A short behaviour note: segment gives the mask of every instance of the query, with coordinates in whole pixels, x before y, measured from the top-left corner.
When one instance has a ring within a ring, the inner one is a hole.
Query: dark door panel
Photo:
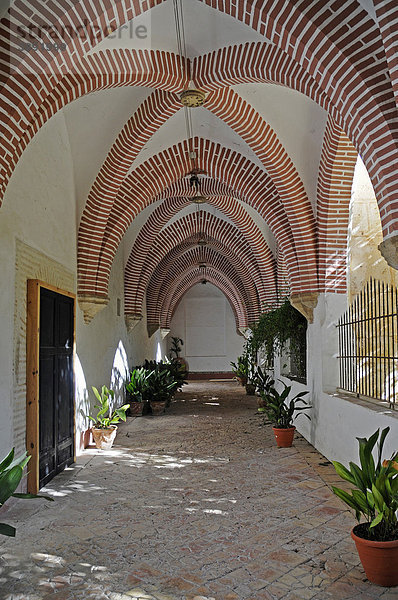
[[[39,482],[40,488],[73,461],[74,455],[74,407],[73,384],[73,341],[74,329],[73,314],[74,302],[72,298],[41,288],[40,297],[40,326],[39,429],[40,448],[39,469]]]

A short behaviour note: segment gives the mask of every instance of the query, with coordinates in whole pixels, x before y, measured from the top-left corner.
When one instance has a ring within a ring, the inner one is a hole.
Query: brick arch
[[[153,321],[149,322],[162,327],[169,327],[171,319],[181,299],[195,284],[200,282],[203,278],[203,274],[198,268],[194,267],[181,278],[174,282],[165,296],[165,302],[163,306],[157,307],[155,314],[150,316]],[[226,278],[224,274],[210,266],[206,271],[206,279],[220,289],[228,299],[236,316],[237,327],[247,327],[250,322],[247,315],[247,310],[244,302],[237,291]]]
[[[122,237],[135,216],[153,201],[164,189],[187,173],[191,167],[187,154],[188,147],[185,142],[174,146],[150,158],[131,174],[121,189],[118,200],[108,222],[105,238],[94,256],[92,251],[88,254],[85,236],[80,236],[78,251],[79,271],[79,293],[106,297],[109,274],[114,255]],[[316,282],[316,256],[314,255],[312,265],[305,265],[300,269],[294,244],[294,236],[272,181],[265,172],[235,151],[201,138],[194,138],[192,144],[197,153],[199,165],[215,179],[226,180],[260,215],[268,224],[284,253],[291,277],[292,286],[299,291],[313,290]],[[85,231],[88,240],[94,235],[92,231]],[[154,178],[154,173],[160,173],[159,178]]]
[[[285,86],[303,93],[315,101],[327,111],[347,134],[361,156],[366,166],[378,200],[384,236],[392,235],[398,227],[398,221],[394,216],[394,201],[398,193],[398,176],[392,176],[397,171],[398,131],[398,114],[384,59],[379,57],[380,72],[375,68],[375,64],[369,61],[367,83],[357,77],[350,79],[344,60],[339,61],[338,74],[346,83],[346,88],[342,89],[341,98],[333,82],[333,77],[324,69],[316,72],[313,61],[306,70],[299,62],[292,62],[292,57],[279,47],[272,47],[261,42],[251,42],[238,46],[231,46],[194,59],[193,68],[196,82],[205,89],[214,90],[239,83],[268,81]],[[356,52],[363,62],[368,55],[365,47]],[[302,57],[308,64],[308,59],[303,52]],[[384,56],[384,51],[380,45],[380,54]],[[360,43],[356,39],[352,46]],[[248,61],[248,56],[253,56],[252,60]]]
[[[318,234],[319,244],[319,275],[320,291],[340,293],[346,293],[347,243],[347,236],[349,221],[349,211],[352,189],[352,184],[357,156],[357,152],[348,138],[335,121],[329,116],[325,132],[318,178],[317,205]]]
[[[176,213],[191,203],[185,195],[175,197],[171,196],[164,199],[160,205],[155,209],[141,229],[131,250],[125,269],[125,312],[129,314],[140,314],[144,290],[139,285],[142,270],[147,260],[148,254],[163,228]],[[275,273],[275,261],[261,232],[242,206],[233,197],[208,197],[208,202],[216,207],[233,221],[247,242],[254,259],[258,265],[266,296],[266,302],[271,301],[276,296]],[[211,187],[213,192],[215,185],[205,187]],[[192,190],[188,190],[188,194],[192,194]]]
[[[4,154],[0,159],[0,201],[4,195],[8,181],[20,157],[30,141],[39,130],[56,112],[69,103],[89,93],[101,90],[125,86],[155,87],[159,90],[171,92],[172,96],[167,100],[160,95],[153,97],[160,102],[159,111],[165,110],[165,116],[170,116],[169,111],[178,98],[173,93],[188,85],[187,65],[176,54],[152,50],[108,50],[83,58],[78,70],[86,76],[77,76],[73,73],[66,74],[37,107],[36,112],[30,116],[30,121],[25,123],[19,119],[18,126],[13,124],[11,115],[5,116],[6,122],[0,126],[0,130],[5,136],[3,143]],[[121,132],[125,134],[135,128],[134,115],[126,125],[126,130]],[[157,114],[158,119],[162,122],[162,114]],[[182,105],[178,102],[177,110]],[[146,120],[151,115],[144,115]],[[25,109],[24,114],[29,111]]]
[[[165,293],[171,283],[179,278],[181,274],[198,266],[199,262],[203,261],[223,274],[239,293],[245,304],[248,315],[251,321],[255,321],[260,313],[260,301],[255,282],[245,270],[244,265],[239,259],[226,249],[224,245],[211,240],[210,245],[201,251],[195,244],[196,240],[191,238],[180,244],[161,260],[150,278],[146,292],[146,298],[147,314],[161,304]]]
[[[277,50],[283,52],[313,76],[321,88],[326,91],[337,110],[353,117],[348,120],[345,129],[358,148],[357,135],[363,148],[359,148],[379,198],[383,228],[385,235],[392,234],[398,226],[392,214],[394,206],[387,206],[397,192],[393,184],[397,177],[390,176],[394,171],[394,158],[384,163],[376,159],[396,153],[396,106],[389,76],[380,31],[374,22],[355,0],[348,0],[332,11],[322,3],[310,7],[304,2],[298,7],[295,2],[281,1],[276,9],[270,0],[262,4],[240,1],[238,11],[234,5],[213,0],[206,0],[207,4],[247,23],[262,34],[267,36]],[[90,2],[89,9],[82,1],[80,9],[74,7],[69,11],[53,0],[50,4],[61,21],[67,22],[72,12],[76,23],[82,18],[79,9],[93,21],[117,27],[159,2],[134,3],[134,8],[125,0],[96,11]],[[48,70],[52,72],[48,79],[34,77],[35,85],[41,85],[40,90],[31,86],[21,86],[20,82],[6,73],[7,89],[12,102],[19,96],[25,97],[26,87],[30,91],[30,100],[21,104],[15,124],[33,106],[39,105],[46,95],[51,93],[58,81],[53,69]],[[73,56],[52,58],[62,74],[72,70],[75,63],[83,54],[98,42],[100,38],[84,45],[79,41],[67,40]],[[378,134],[366,144],[367,123],[374,123]],[[2,19],[4,38],[8,38],[8,21]],[[34,73],[36,66],[29,65],[30,57],[24,57],[27,69]],[[22,22],[30,13],[30,7],[26,6],[27,15],[21,15]],[[350,27],[341,27],[342,16]],[[355,107],[352,99],[355,95],[358,101]],[[227,69],[228,60],[221,63]],[[380,145],[380,131],[384,137]],[[14,127],[7,127],[8,134]],[[278,69],[283,70],[279,60]],[[330,55],[336,56],[331,62]],[[365,60],[371,55],[372,61]]]
[[[252,107],[233,90],[229,89],[210,93],[206,103],[206,108],[222,119],[238,133],[252,148],[272,178],[280,198],[285,207],[290,224],[296,235],[296,246],[299,259],[305,263],[315,255],[315,222],[311,206],[300,178],[292,162],[272,129]],[[155,131],[154,122],[159,127],[181,107],[178,97],[174,95],[170,98],[166,92],[155,92],[138,108],[138,118],[134,115],[127,123],[118,137],[98,175],[90,193],[82,218],[81,229],[96,227],[96,237],[102,236],[112,208],[112,202],[116,197],[124,178],[127,174],[131,164],[144,144]],[[140,134],[136,142],[138,130]]]
[[[198,224],[197,215],[189,214],[174,222],[160,232],[147,255],[144,266],[141,271],[136,289],[136,302],[134,308],[134,313],[139,313],[145,292],[148,300],[150,282],[153,282],[152,288],[159,289],[164,279],[172,269],[173,265],[177,263],[182,255],[189,251],[192,259],[200,260],[200,254],[197,242],[199,235],[203,232],[202,225]],[[241,281],[246,283],[248,292],[247,301],[255,305],[266,300],[266,290],[261,276],[261,272],[248,245],[237,229],[232,225],[207,213],[203,214],[205,226],[204,230],[210,247],[223,257],[224,266],[231,265]],[[203,255],[209,251],[206,246],[202,251]],[[242,288],[242,295],[246,294]],[[216,255],[212,254],[213,260]]]

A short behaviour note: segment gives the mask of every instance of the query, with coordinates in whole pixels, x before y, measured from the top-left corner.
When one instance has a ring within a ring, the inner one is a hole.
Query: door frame
[[[73,428],[74,437],[73,458],[74,463],[76,459],[76,427],[75,404],[75,361],[76,339],[76,295],[72,293],[37,279],[27,279],[27,326],[26,337],[26,450],[31,457],[28,466],[27,487],[28,493],[37,494],[39,490],[39,455],[40,451],[39,444],[39,376],[40,340],[40,290],[43,288],[74,299],[73,322],[73,351],[72,355],[73,375],[73,413],[74,417]]]

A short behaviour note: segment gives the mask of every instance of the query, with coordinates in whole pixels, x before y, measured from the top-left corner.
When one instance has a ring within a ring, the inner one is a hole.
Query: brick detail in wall
[[[395,202],[398,189],[397,163],[398,137],[398,114],[381,40],[380,33],[365,11],[360,10],[358,18],[360,25],[360,38],[356,37],[355,28],[351,29],[349,35],[351,42],[347,44],[346,33],[341,40],[346,42],[339,55],[336,47],[326,55],[326,65],[317,65],[317,57],[305,51],[305,46],[297,38],[297,52],[290,48],[282,48],[261,42],[250,42],[240,46],[232,46],[195,58],[192,67],[196,82],[205,89],[212,90],[245,82],[273,82],[297,90],[311,98],[326,110],[346,132],[364,161],[377,196],[380,209],[384,236],[392,233],[398,226]],[[358,63],[355,67],[345,56],[353,51]],[[285,43],[291,36],[286,31]],[[354,12],[359,12],[357,3]],[[341,22],[337,28],[342,31]],[[368,34],[364,39],[364,30]]]
[[[319,248],[319,272],[320,292],[346,293],[347,240],[352,183],[357,156],[357,152],[348,138],[335,121],[329,117],[325,132],[319,171],[317,197],[318,230]]]

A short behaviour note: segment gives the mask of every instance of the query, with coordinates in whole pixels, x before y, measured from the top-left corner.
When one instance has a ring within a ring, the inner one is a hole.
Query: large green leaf
[[[367,480],[362,471],[355,463],[351,462],[349,464],[351,472],[354,478],[356,484],[358,488],[364,492],[368,489]]]
[[[375,501],[375,505],[378,511],[382,512],[383,510],[384,502],[384,498],[376,487],[374,483],[372,485],[372,491],[373,497]]]
[[[45,499],[48,501],[53,501],[55,500],[51,497],[44,495],[33,494],[27,493],[15,493],[11,495],[16,498],[25,499],[36,499],[38,498]]]
[[[6,469],[10,466],[13,460],[14,456],[14,448],[12,448],[12,449],[9,453],[3,460],[0,464],[0,473]]]
[[[16,465],[9,470],[3,473],[0,477],[0,505],[4,504],[5,501],[14,493],[20,482],[22,478],[23,473],[23,469],[18,465]]]
[[[15,537],[16,531],[17,530],[13,527],[9,525],[4,523],[0,523],[0,535],[3,535],[11,537]]]
[[[343,479],[355,485],[355,479],[351,472],[343,465],[340,462],[336,461],[332,461],[332,463],[338,475]]]

